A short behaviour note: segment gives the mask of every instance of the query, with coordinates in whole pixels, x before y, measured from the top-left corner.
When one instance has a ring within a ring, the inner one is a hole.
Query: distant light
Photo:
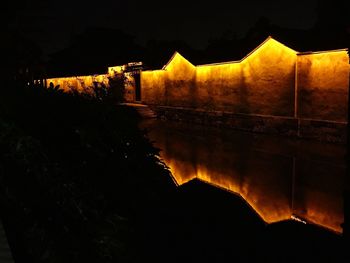
[[[291,219],[302,223],[305,224],[307,224],[307,222],[301,219],[294,215],[291,215]]]
[[[128,66],[141,66],[144,64],[141,62],[132,62],[128,63]]]

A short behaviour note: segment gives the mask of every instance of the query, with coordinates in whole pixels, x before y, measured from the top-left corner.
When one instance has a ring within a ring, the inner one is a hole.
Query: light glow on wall
[[[241,60],[195,66],[178,53],[176,52],[162,70],[142,72],[141,78],[142,100],[145,104],[164,106],[190,108],[211,111],[226,111],[234,113],[268,116],[274,116],[315,119],[315,120],[342,121],[347,120],[347,97],[349,86],[349,60],[346,49],[317,52],[300,53],[269,37],[260,45]]]
[[[81,93],[89,93],[92,91],[91,88],[98,83],[108,86],[108,75],[104,74],[99,75],[79,76],[70,77],[54,78],[52,78],[46,79],[48,87],[49,86],[51,82],[55,87],[59,85],[60,89],[61,89],[65,92],[69,92],[74,91]]]
[[[241,60],[222,63],[218,63],[195,66],[176,52],[170,60],[163,68],[163,70],[142,72],[141,78],[142,96],[142,101],[148,104],[197,108],[208,110],[221,110],[242,113],[256,112],[258,114],[289,116],[293,112],[294,96],[293,92],[294,84],[294,71],[297,52],[287,47],[270,37]],[[270,85],[272,79],[275,85]]]
[[[298,112],[300,117],[307,118],[347,122],[347,113],[349,82],[349,74],[350,68],[349,61],[349,57],[346,50],[334,50],[326,52],[304,53],[299,54],[298,57],[297,66],[299,70],[298,78],[299,106]]]
[[[110,76],[114,76],[115,74],[119,74],[124,72],[125,68],[125,66],[123,65],[119,66],[116,66],[108,67],[108,73]]]

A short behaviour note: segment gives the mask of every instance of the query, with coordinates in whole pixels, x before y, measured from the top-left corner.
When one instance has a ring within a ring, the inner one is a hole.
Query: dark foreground
[[[159,215],[156,220],[145,221],[144,248],[145,257],[157,262],[185,262],[189,260],[199,262],[348,262],[349,258],[346,244],[343,237],[324,230],[312,225],[306,225],[293,221],[287,221],[269,225],[265,225],[261,220],[243,200],[229,193],[197,181],[193,181],[181,187],[176,194],[175,199],[166,204],[168,212],[156,211]]]
[[[163,163],[159,161],[157,150],[151,145],[143,132],[138,128],[137,117],[132,109],[111,104],[107,96],[99,100],[69,96],[52,91],[24,89],[19,88],[2,97],[1,104],[1,129],[0,146],[1,162],[0,187],[1,215],[15,262],[180,262],[191,260],[198,262],[306,262],[314,261],[348,262],[344,237],[319,227],[290,221],[267,225],[261,219],[240,197],[198,181],[191,181],[177,188]]]

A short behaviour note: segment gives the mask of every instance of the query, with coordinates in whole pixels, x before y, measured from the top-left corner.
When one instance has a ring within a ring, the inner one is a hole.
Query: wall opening
[[[135,101],[140,102],[141,100],[141,88],[140,73],[138,72],[134,74],[135,88]]]

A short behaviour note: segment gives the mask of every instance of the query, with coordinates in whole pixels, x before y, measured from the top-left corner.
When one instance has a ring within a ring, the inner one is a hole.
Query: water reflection
[[[267,224],[292,219],[299,219],[304,222],[313,223],[338,233],[342,233],[341,225],[344,219],[343,206],[343,182],[346,172],[346,164],[344,159],[345,147],[329,144],[315,142],[299,141],[284,138],[253,134],[174,122],[154,120],[148,120],[141,123],[141,127],[149,130],[149,136],[156,146],[161,149],[161,157],[170,168],[175,182],[181,185],[193,179],[197,179],[229,191],[242,197]]]

